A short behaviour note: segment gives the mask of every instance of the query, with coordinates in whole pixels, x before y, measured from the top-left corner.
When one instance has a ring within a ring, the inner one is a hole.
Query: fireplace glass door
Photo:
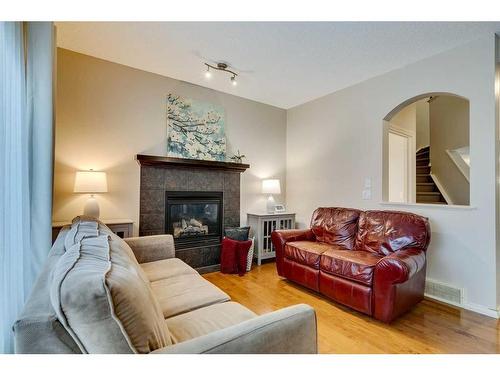
[[[183,192],[167,192],[166,201],[166,233],[172,234],[177,245],[184,244],[193,243],[210,239],[216,239],[220,240],[222,225],[222,198],[221,193],[207,193]]]
[[[171,228],[174,238],[178,238],[218,234],[219,217],[218,216],[218,203],[214,202],[202,201],[204,202],[175,203],[170,206]]]

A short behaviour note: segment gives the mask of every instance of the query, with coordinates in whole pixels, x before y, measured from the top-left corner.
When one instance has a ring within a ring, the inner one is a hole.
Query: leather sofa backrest
[[[351,250],[354,248],[354,244],[358,227],[358,219],[361,212],[360,210],[346,208],[328,207],[320,207],[314,211],[311,221],[311,229],[317,240],[318,241],[338,246],[345,249]]]
[[[356,237],[355,246],[355,250],[362,250],[380,254],[386,256],[396,251],[409,247],[419,248],[425,251],[430,241],[430,231],[428,219],[424,217],[411,213],[394,211],[365,211],[360,214],[359,221],[359,229]]]

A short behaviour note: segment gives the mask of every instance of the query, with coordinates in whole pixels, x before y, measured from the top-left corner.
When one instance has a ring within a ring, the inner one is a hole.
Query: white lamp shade
[[[265,179],[267,180],[262,180],[262,193],[265,194],[281,194],[280,184],[280,180],[278,179]]]
[[[89,171],[77,171],[75,176],[74,193],[100,193],[107,192],[107,178],[105,172]]]

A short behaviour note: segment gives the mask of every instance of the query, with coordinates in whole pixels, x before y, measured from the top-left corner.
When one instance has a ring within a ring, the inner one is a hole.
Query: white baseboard
[[[484,315],[497,319],[500,319],[500,305],[496,310],[488,308],[484,306],[472,303],[464,302],[466,303],[457,303],[440,298],[432,295],[424,294],[426,298],[434,300],[441,302],[471,311]]]

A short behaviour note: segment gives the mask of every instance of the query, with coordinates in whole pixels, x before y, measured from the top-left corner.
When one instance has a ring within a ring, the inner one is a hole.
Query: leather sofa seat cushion
[[[198,272],[185,263],[181,260],[177,258],[171,258],[145,263],[139,264],[142,268],[150,282],[182,275],[190,274],[194,275],[198,275]]]
[[[145,280],[145,275],[139,265],[130,258],[130,249],[123,240],[116,236],[103,224],[94,219],[78,218],[73,221],[72,227],[65,239],[65,251],[53,269],[50,293],[51,302],[59,320],[75,341],[83,353],[147,353],[171,344],[170,334],[159,305],[153,294],[149,281]]]
[[[353,249],[358,226],[358,219],[361,211],[355,209],[322,207],[314,211],[311,221],[311,229],[316,237],[317,241],[327,243],[342,248],[350,250]]]
[[[151,285],[153,292],[159,302],[162,311],[165,318],[167,318],[218,303],[229,301],[230,297],[225,293],[214,285],[207,281],[198,274],[185,274],[152,282]]]
[[[319,269],[320,259],[321,256],[325,251],[336,248],[334,246],[325,243],[313,241],[295,241],[286,243],[284,251],[285,258],[289,259],[304,265],[317,269]]]
[[[367,211],[361,213],[359,220],[359,230],[356,239],[355,249],[360,250],[367,251],[386,256],[396,251],[409,247],[419,248],[425,251],[430,240],[430,229],[428,219],[424,217],[411,213],[394,211]]]
[[[232,326],[247,320],[257,317],[257,315],[245,307],[235,302],[227,302],[208,306],[167,319],[166,322],[170,330],[172,340],[174,344],[189,340],[227,327]]]
[[[357,282],[370,286],[372,285],[375,266],[379,260],[384,257],[377,254],[364,251],[346,250],[328,250],[322,254],[320,264],[320,271],[335,275]]]

